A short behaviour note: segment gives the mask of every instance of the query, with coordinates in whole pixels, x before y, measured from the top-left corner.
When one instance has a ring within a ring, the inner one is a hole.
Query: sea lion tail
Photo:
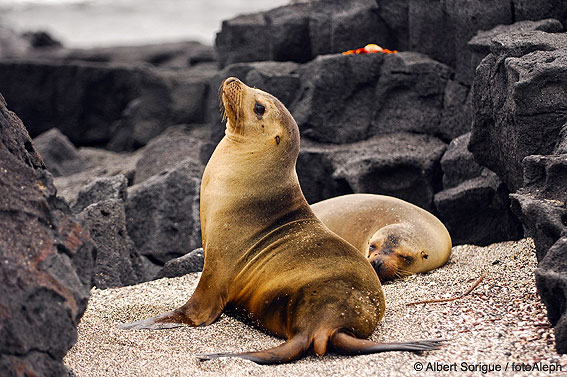
[[[369,340],[361,339],[350,335],[344,332],[337,331],[331,337],[330,342],[334,349],[336,351],[343,354],[356,355],[395,351],[406,351],[419,352],[439,349],[445,340],[426,340],[406,342],[396,343],[376,343]]]
[[[308,336],[302,334],[298,334],[277,347],[255,352],[233,353],[224,353],[202,354],[195,355],[201,360],[210,360],[225,357],[236,357],[250,360],[256,363],[265,365],[270,364],[277,364],[290,362],[298,359],[305,354],[311,345],[311,341]]]

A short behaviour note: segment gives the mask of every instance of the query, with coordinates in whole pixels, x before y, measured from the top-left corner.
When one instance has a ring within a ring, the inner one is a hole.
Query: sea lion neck
[[[269,232],[285,222],[316,218],[302,193],[295,169],[294,159],[289,162],[289,156],[283,160],[271,159],[263,160],[261,156],[252,156],[235,147],[235,143],[225,137],[216,148],[204,172],[201,187],[201,219],[203,243],[208,243],[208,234],[225,235],[214,239],[223,239],[224,245],[206,245],[210,247],[226,247],[233,241],[243,244],[252,244]],[[217,216],[220,212],[226,218],[236,220],[211,227],[207,219]],[[245,240],[243,234],[250,239]]]

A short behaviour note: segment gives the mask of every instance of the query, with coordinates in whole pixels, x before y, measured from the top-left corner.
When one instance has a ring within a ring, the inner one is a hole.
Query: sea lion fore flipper
[[[339,353],[351,355],[356,355],[395,351],[410,351],[419,352],[439,349],[443,342],[443,340],[427,340],[396,343],[376,343],[369,340],[357,338],[346,333],[342,332],[337,332],[331,337],[330,342],[334,349]]]
[[[129,323],[119,324],[118,327],[125,330],[136,329],[145,329],[156,330],[180,327],[180,326],[185,325],[196,327],[210,324],[217,320],[224,308],[221,298],[215,298],[211,295],[204,294],[202,289],[199,285],[191,298],[186,304],[172,311],[153,317]]]
[[[311,345],[312,340],[307,336],[299,334],[278,346],[266,350],[254,352],[234,353],[225,353],[201,354],[195,355],[201,360],[210,360],[223,357],[236,357],[250,360],[256,363],[265,365],[272,364],[277,364],[290,362],[298,359],[304,355]]]

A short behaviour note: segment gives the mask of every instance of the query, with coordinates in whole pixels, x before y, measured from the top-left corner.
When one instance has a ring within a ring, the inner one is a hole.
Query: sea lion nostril
[[[382,259],[374,259],[371,263],[371,264],[376,271],[378,271],[383,266],[384,262]]]
[[[238,79],[233,77],[229,78],[228,78],[225,83],[225,85],[227,85],[235,81],[238,81]]]

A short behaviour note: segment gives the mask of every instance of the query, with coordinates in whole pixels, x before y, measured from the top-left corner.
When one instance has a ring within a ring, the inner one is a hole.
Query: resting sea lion
[[[451,253],[452,244],[450,236],[444,225],[432,214],[410,203],[393,197],[369,194],[352,194],[329,199],[316,203],[311,206],[316,216],[331,230],[357,248],[371,263],[381,281],[391,280],[400,277],[432,270],[445,264]]]
[[[229,78],[224,81],[221,91],[227,122],[225,136],[216,148],[205,169],[201,187],[201,224],[205,263],[199,283],[191,298],[182,307],[159,316],[124,325],[123,328],[166,328],[184,324],[198,326],[212,324],[225,309],[241,314],[263,330],[287,340],[281,345],[264,351],[229,354],[225,353],[201,355],[202,360],[233,355],[264,364],[288,362],[299,358],[311,350],[318,355],[326,354],[328,343],[339,353],[358,354],[388,351],[420,351],[438,348],[439,340],[398,343],[376,343],[363,339],[371,335],[384,314],[385,304],[380,282],[368,261],[350,244],[333,233],[316,218],[301,191],[295,169],[299,148],[299,133],[297,125],[286,108],[272,95],[247,86],[237,79]]]

